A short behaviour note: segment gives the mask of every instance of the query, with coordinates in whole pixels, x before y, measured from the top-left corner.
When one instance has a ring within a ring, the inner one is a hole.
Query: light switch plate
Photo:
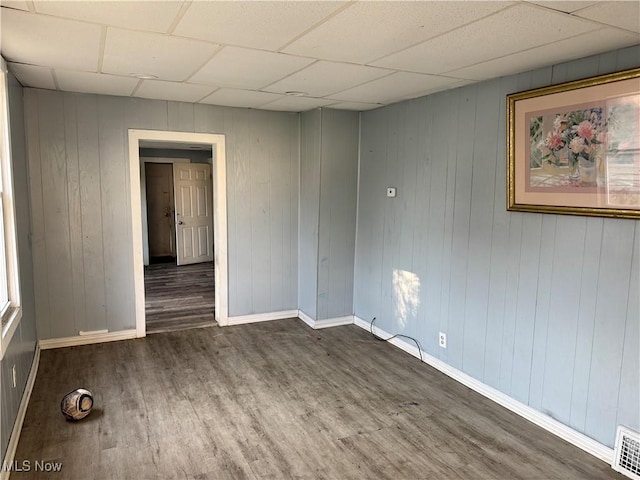
[[[387,187],[387,197],[394,198],[396,197],[396,187]]]

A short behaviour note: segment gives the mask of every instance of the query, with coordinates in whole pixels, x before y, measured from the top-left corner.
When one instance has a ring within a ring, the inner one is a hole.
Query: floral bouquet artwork
[[[598,173],[603,174],[603,167],[602,156],[604,152],[603,144],[606,140],[606,124],[603,120],[603,107],[595,107],[531,118],[530,133],[532,151],[531,156],[530,169],[544,168],[545,164],[551,166],[555,169],[555,178],[552,186],[595,187],[598,182]],[[532,180],[536,178],[534,173]]]
[[[507,210],[514,211],[640,219],[640,67],[600,76],[588,78],[511,94],[507,95]]]

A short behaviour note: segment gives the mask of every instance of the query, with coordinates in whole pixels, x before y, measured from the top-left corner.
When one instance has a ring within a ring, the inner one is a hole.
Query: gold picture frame
[[[508,154],[507,177],[507,209],[511,211],[597,216],[639,219],[640,215],[640,67],[629,70],[507,95],[507,150]]]

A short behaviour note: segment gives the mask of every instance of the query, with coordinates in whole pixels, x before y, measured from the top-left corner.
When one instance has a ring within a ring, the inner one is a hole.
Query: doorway
[[[201,189],[196,185],[191,191],[190,209],[200,217],[207,211],[212,215],[213,233],[202,226],[190,226],[186,218],[182,220],[185,227],[183,238],[189,239],[191,243],[185,250],[192,257],[208,251],[204,239],[210,236],[213,240],[208,252],[209,259],[191,266],[174,266],[181,269],[194,268],[190,275],[184,270],[185,275],[182,282],[174,273],[165,272],[165,276],[175,278],[180,289],[196,291],[210,276],[214,279],[215,289],[211,292],[214,308],[214,318],[218,325],[227,325],[228,303],[226,169],[224,135],[142,130],[130,129],[129,134],[129,165],[131,194],[133,253],[137,337],[145,337],[147,330],[146,320],[145,265],[151,266],[148,244],[149,227],[143,228],[143,223],[149,223],[146,201],[146,173],[145,162],[141,162],[140,148],[185,148],[189,145],[205,147],[211,151],[211,163],[208,176],[209,190]],[[168,258],[179,257],[180,247],[175,240],[180,233],[174,212],[174,225],[168,227],[174,229],[173,248],[166,235],[166,227],[158,225],[165,239],[157,244],[162,254],[169,252]],[[157,181],[159,189],[163,192],[167,191],[168,175],[166,167],[160,167],[154,174],[160,177]],[[175,302],[176,313],[186,313],[188,301]],[[183,162],[164,161],[172,165],[174,184],[177,176],[174,166]],[[196,286],[183,283],[187,277],[197,282]],[[184,199],[189,199],[186,186],[181,193]],[[157,207],[164,218],[166,205]],[[178,196],[173,185],[174,205]],[[211,302],[211,298],[201,295],[205,302]],[[196,173],[193,180],[203,175]],[[208,269],[206,262],[211,262]]]
[[[147,233],[149,257],[149,264],[162,263],[173,263],[176,258],[175,223],[174,219],[175,209],[174,194],[173,165],[168,163],[144,162],[147,223]]]
[[[142,188],[146,202],[146,222],[143,214],[143,234],[146,229],[146,250],[144,274],[145,294],[145,321],[147,334],[214,326],[214,293],[212,183],[211,169],[212,157],[211,147],[206,145],[171,145],[172,149],[148,147],[147,142],[142,142],[140,148]]]

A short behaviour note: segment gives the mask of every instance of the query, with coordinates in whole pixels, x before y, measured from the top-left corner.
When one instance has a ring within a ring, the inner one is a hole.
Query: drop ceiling
[[[494,1],[355,1],[351,2],[329,1],[106,1],[39,1],[1,0],[0,51],[19,81],[28,87],[251,108],[300,112],[324,106],[361,111],[492,78],[507,75],[640,43],[640,1]]]

